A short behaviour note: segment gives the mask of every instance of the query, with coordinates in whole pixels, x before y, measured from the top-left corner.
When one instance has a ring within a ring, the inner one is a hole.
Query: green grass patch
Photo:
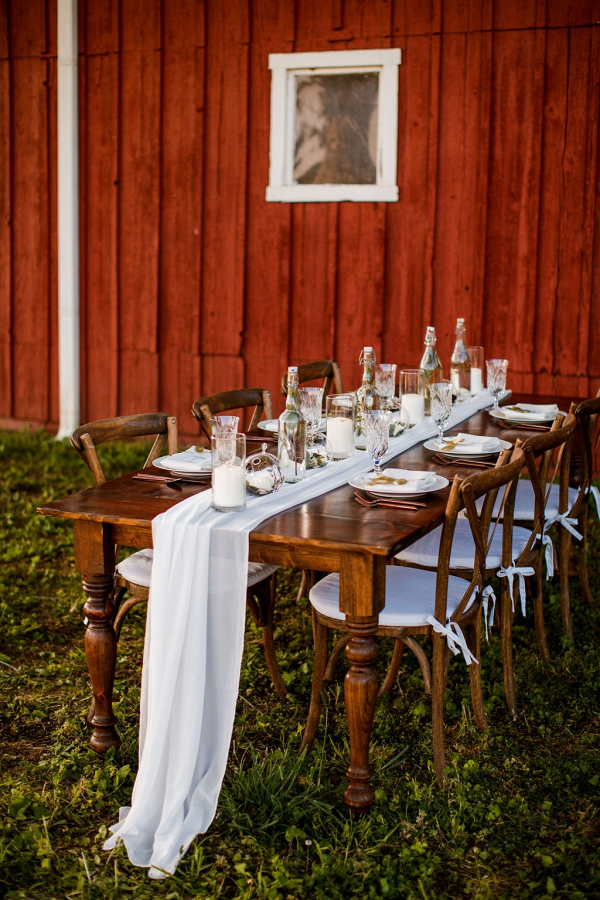
[[[600,606],[586,607],[576,577],[570,580],[576,643],[572,648],[562,636],[557,586],[546,584],[547,625],[553,660],[545,664],[537,654],[531,614],[516,619],[514,631],[519,714],[513,722],[505,707],[498,635],[495,630],[481,657],[489,728],[483,735],[475,728],[470,708],[468,673],[462,661],[453,659],[446,702],[448,781],[443,792],[436,789],[432,763],[430,712],[419,668],[408,652],[396,686],[377,708],[372,741],[373,782],[378,802],[368,815],[353,818],[341,803],[349,754],[343,692],[344,661],[339,664],[337,682],[326,689],[327,711],[312,755],[297,757],[310,694],[312,642],[308,602],[296,603],[299,574],[285,570],[280,576],[276,639],[283,676],[291,691],[291,702],[282,705],[270,686],[258,630],[248,621],[236,725],[218,814],[207,835],[196,838],[174,877],[158,883],[130,864],[122,847],[108,854],[100,849],[108,828],[129,800],[137,766],[137,736],[145,612],[138,606],[125,622],[118,650],[115,708],[123,745],[102,759],[89,749],[86,719],[91,695],[83,645],[81,582],[74,568],[72,525],[35,514],[38,505],[90,485],[90,475],[70,447],[41,433],[0,433],[2,543],[0,547],[0,895],[10,900],[51,900],[55,898],[260,898],[266,900],[397,898],[427,900],[600,897],[598,808],[600,804]],[[109,477],[142,465],[145,445],[101,447]],[[590,562],[594,594],[598,596],[600,530],[593,514],[590,527]],[[383,674],[391,649],[382,642],[378,667]]]

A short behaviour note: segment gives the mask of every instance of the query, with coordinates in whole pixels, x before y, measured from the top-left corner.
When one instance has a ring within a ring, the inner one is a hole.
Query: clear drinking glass
[[[314,444],[322,414],[322,409],[323,387],[307,387],[298,389],[298,394],[300,406],[300,410],[307,423],[307,446]]]
[[[390,414],[388,410],[378,409],[380,410],[365,410],[363,414],[363,428],[367,451],[374,462],[374,471],[376,475],[381,474],[381,460],[388,448],[390,419]]]
[[[439,435],[439,441],[440,447],[443,443],[443,433],[451,415],[452,407],[452,382],[445,380],[435,384],[430,384],[429,388],[430,392],[430,398],[431,416],[437,424]]]
[[[397,366],[394,364],[388,364],[382,363],[375,366],[375,385],[381,396],[382,408],[386,409],[390,409],[392,400],[395,392]]]
[[[486,361],[487,373],[487,387],[494,399],[494,408],[498,408],[498,397],[502,394],[506,387],[506,378],[507,374],[508,360],[504,359],[492,359]]]
[[[357,404],[356,394],[331,394],[326,397],[326,428],[327,448],[329,459],[336,460],[348,458],[354,456],[355,448],[356,408]]]
[[[471,361],[470,390],[471,396],[478,395],[483,388],[483,374],[484,352],[484,348],[480,346],[470,346],[466,348]]]
[[[246,442],[244,434],[236,433],[232,434],[228,433],[220,435],[211,435],[212,463],[212,506],[219,511],[229,512],[244,509],[246,505]]]

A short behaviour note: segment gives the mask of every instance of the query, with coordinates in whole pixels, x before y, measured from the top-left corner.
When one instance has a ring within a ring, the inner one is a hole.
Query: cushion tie
[[[519,580],[519,592],[521,603],[522,616],[526,616],[526,595],[525,576],[535,575],[535,569],[530,566],[518,566],[514,565],[506,567],[501,567],[496,573],[498,577],[507,577],[512,610],[515,610],[513,587],[514,577],[517,576]]]
[[[545,521],[544,528],[544,532],[554,524],[559,524],[565,527],[579,542],[583,537],[573,526],[579,523],[576,518],[570,518],[567,513],[559,513],[553,516],[552,516]]]
[[[426,620],[432,627],[435,632],[445,637],[449,648],[455,656],[462,651],[466,664],[470,666],[472,661],[478,664],[478,660],[474,656],[468,648],[465,637],[458,623],[448,619],[446,626],[442,625],[437,619],[429,615]]]
[[[542,544],[545,548],[545,556],[547,573],[546,576],[547,580],[553,577],[554,573],[554,555],[552,542],[550,536],[545,534],[541,535],[536,533],[536,539],[541,539]]]
[[[488,585],[482,590],[482,605],[485,628],[485,633],[486,641],[489,642],[488,627],[488,621],[490,629],[493,626],[496,602],[496,596],[492,586]],[[492,601],[491,611],[488,619],[488,608],[490,597]],[[477,594],[479,591],[479,586],[476,586],[475,591]]]
[[[588,496],[591,493],[594,499],[596,507],[596,511],[599,521],[600,519],[600,492],[597,487],[592,485],[585,489]]]

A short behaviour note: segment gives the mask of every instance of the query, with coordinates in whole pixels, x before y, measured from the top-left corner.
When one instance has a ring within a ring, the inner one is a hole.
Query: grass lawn
[[[337,682],[327,688],[327,711],[313,755],[298,760],[297,753],[311,689],[312,639],[307,600],[296,606],[297,572],[281,573],[276,638],[281,667],[293,698],[284,706],[270,686],[257,631],[249,620],[230,761],[216,818],[207,834],[196,838],[174,877],[158,883],[130,864],[122,848],[107,854],[100,849],[108,828],[129,801],[137,765],[138,713],[145,613],[139,606],[125,622],[118,654],[115,708],[123,745],[103,759],[88,748],[90,687],[83,648],[82,590],[74,565],[71,524],[37,515],[36,506],[90,484],[90,475],[70,447],[43,434],[0,433],[2,540],[0,578],[0,894],[9,900],[67,898],[264,898],[268,900],[395,898],[413,899],[600,898],[599,802],[600,798],[600,603],[591,610],[583,603],[577,579],[570,582],[577,647],[570,647],[561,634],[557,586],[546,583],[547,622],[553,661],[544,664],[537,655],[531,614],[516,617],[514,633],[519,714],[513,722],[504,703],[498,632],[494,631],[481,656],[489,729],[482,735],[475,728],[470,707],[467,668],[458,656],[452,663],[446,705],[448,780],[443,792],[436,789],[432,763],[430,711],[418,665],[408,652],[396,686],[377,708],[372,741],[372,763],[377,802],[370,814],[353,818],[341,802],[348,756],[342,681],[344,664],[340,663]],[[114,475],[142,464],[144,447],[106,447],[105,466]],[[594,513],[590,525],[592,586],[600,594],[600,531]],[[390,651],[382,644],[380,662],[382,673]]]

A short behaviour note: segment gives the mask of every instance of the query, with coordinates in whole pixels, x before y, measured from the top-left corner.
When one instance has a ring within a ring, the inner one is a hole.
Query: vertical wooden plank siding
[[[346,387],[357,387],[359,348],[371,343],[383,359],[412,367],[419,362],[425,325],[436,324],[442,361],[447,367],[457,314],[466,316],[469,340],[509,359],[513,388],[591,396],[600,384],[600,223],[598,131],[600,100],[600,0],[317,0],[80,0],[80,100],[82,388],[84,420],[159,408],[178,414],[182,435],[197,433],[189,409],[199,394],[246,385],[266,386],[281,409],[280,377],[288,364],[330,357],[340,361]],[[56,0],[0,0],[0,425],[27,421],[51,425],[58,420],[56,222]],[[399,203],[267,203],[270,113],[269,52],[400,47],[398,159]]]

